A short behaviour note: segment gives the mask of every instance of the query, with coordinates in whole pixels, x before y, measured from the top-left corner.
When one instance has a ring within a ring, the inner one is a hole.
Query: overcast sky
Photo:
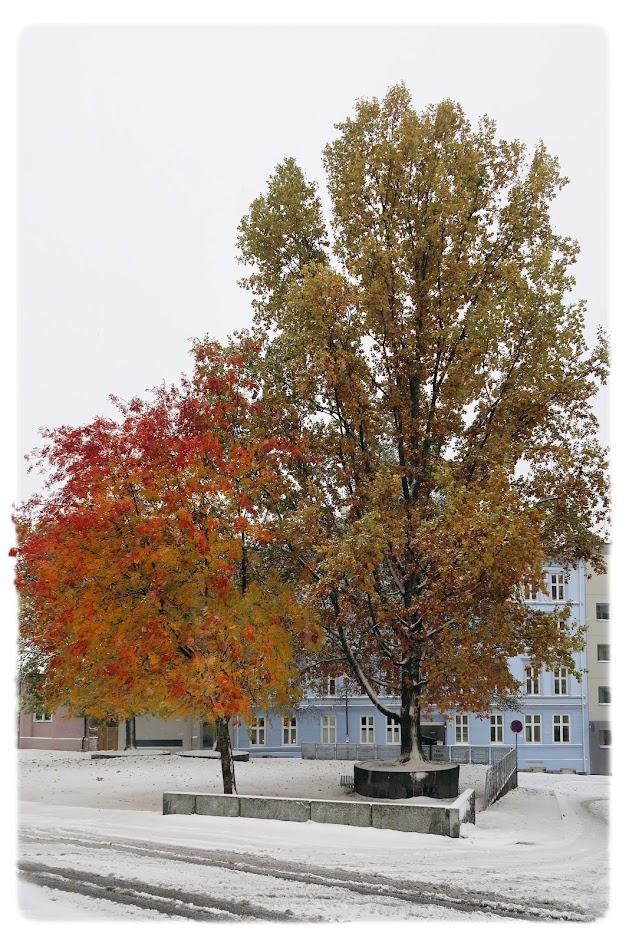
[[[607,327],[608,97],[605,33],[599,28],[574,26],[417,26],[36,27],[22,33],[19,58],[19,454],[38,444],[38,427],[85,423],[97,414],[114,413],[107,399],[110,392],[127,398],[165,381],[175,381],[190,365],[190,338],[209,334],[220,339],[250,324],[249,296],[236,282],[244,273],[235,261],[237,225],[280,159],[294,155],[309,178],[324,182],[320,153],[359,96],[382,96],[391,85],[404,80],[418,110],[447,97],[458,100],[473,123],[484,113],[497,120],[499,136],[522,139],[533,147],[541,137],[571,181],[553,205],[556,229],[577,238],[583,250],[575,270],[578,296],[588,299],[588,337],[593,340],[597,323]],[[20,498],[33,488],[20,459]],[[606,398],[600,397],[597,407],[607,445]]]

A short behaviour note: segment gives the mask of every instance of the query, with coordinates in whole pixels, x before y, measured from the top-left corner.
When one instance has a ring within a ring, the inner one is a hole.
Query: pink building
[[[88,727],[87,719],[70,717],[63,708],[53,715],[46,714],[40,715],[28,713],[20,713],[18,717],[18,748],[33,748],[53,750],[84,751],[96,748],[96,731]]]

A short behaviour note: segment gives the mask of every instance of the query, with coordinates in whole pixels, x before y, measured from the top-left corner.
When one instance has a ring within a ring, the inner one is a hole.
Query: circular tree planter
[[[420,796],[442,799],[456,798],[458,794],[459,765],[424,762],[393,763],[385,761],[366,761],[354,765],[354,788],[357,793],[367,797],[383,799],[404,799]]]

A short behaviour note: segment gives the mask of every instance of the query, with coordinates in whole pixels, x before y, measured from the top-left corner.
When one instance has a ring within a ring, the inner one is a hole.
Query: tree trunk
[[[400,762],[426,762],[421,745],[421,712],[420,689],[413,679],[418,675],[413,671],[415,659],[410,659],[408,665],[403,666],[400,713],[400,735],[401,749]]]
[[[130,750],[137,750],[136,739],[136,733],[135,716],[125,719],[125,751]]]
[[[224,794],[231,794],[236,792],[235,776],[232,752],[228,726],[228,718],[219,717],[217,721],[218,746],[220,754],[223,782]]]

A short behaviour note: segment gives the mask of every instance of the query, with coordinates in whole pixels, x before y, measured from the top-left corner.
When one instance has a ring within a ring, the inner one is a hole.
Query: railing
[[[375,759],[383,760],[387,759],[396,760],[400,755],[400,749],[399,745],[354,744],[348,743],[329,744],[309,743],[301,743],[301,755],[303,759],[334,760],[353,760],[357,761]]]
[[[511,749],[503,758],[490,767],[486,774],[485,795],[485,807],[487,808],[503,795],[508,789],[517,787],[517,753],[516,749]]]
[[[400,746],[392,744],[371,744],[341,743],[335,744],[301,743],[301,755],[303,759],[338,760],[397,760],[400,755]],[[438,762],[450,762],[462,764],[479,764],[492,766],[500,761],[512,751],[512,747],[460,745],[428,745],[424,744],[422,748],[426,759]]]

